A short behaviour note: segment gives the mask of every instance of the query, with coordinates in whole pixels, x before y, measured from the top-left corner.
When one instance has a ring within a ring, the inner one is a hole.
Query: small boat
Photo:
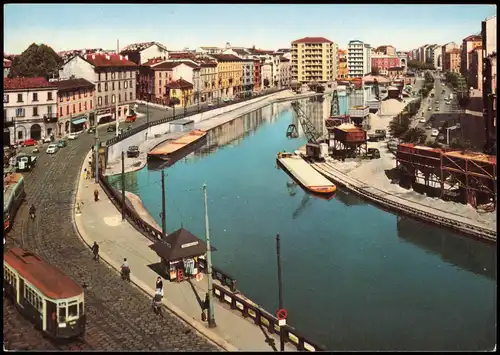
[[[206,142],[207,132],[200,130],[194,130],[175,140],[162,143],[151,150],[148,154],[148,160],[170,161],[174,162],[184,157],[192,151]]]

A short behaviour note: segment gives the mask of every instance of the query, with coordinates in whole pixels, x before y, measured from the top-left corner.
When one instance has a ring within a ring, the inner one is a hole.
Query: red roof
[[[167,88],[174,89],[186,89],[193,88],[193,85],[189,82],[183,79],[178,79],[180,80],[174,81],[166,85]]]
[[[189,59],[194,60],[196,57],[196,55],[192,53],[186,52],[180,52],[174,53],[170,52],[169,55],[169,59]]]
[[[174,68],[182,64],[184,64],[194,69],[198,69],[201,67],[197,64],[195,64],[189,61],[178,61],[174,62],[166,61],[164,62],[153,66],[152,69],[159,70],[169,70]]]
[[[229,54],[211,54],[213,55],[209,55],[218,61],[242,61],[242,59],[236,56]]]
[[[333,42],[323,37],[306,37],[299,39],[292,42],[292,44],[301,43],[333,43]]]
[[[9,59],[4,59],[3,66],[4,64],[4,68],[10,68],[12,65],[12,61],[8,60]]]
[[[84,57],[87,61],[96,67],[137,67],[137,64],[127,59],[123,56],[114,54],[109,55],[105,54],[91,54]]]
[[[4,262],[16,270],[19,275],[30,283],[46,296],[53,299],[57,299],[75,297],[83,293],[83,288],[79,285],[58,268],[52,265],[47,263],[38,256],[21,248],[10,248],[4,255]]]
[[[41,77],[17,77],[13,78],[4,78],[4,90],[19,90],[24,89],[41,88],[45,88],[56,87],[56,85],[48,82],[45,78]]]

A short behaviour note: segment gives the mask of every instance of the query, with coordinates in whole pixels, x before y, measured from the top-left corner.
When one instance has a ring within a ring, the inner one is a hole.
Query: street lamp
[[[211,250],[208,215],[207,196],[206,188],[207,188],[206,184],[203,185],[204,196],[205,218],[205,225],[206,237],[207,251],[206,255],[207,263],[207,269],[208,291],[208,318],[208,324],[210,328],[216,327],[214,315],[213,300],[213,286],[212,271]]]

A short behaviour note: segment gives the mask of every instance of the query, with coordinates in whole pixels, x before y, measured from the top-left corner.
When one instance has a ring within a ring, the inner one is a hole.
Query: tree
[[[292,82],[291,80],[290,86],[292,90],[296,90],[300,89],[301,85],[298,81],[294,80]]]
[[[461,137],[454,138],[450,144],[450,148],[455,149],[459,149],[464,151],[467,150],[471,150],[473,146],[472,147],[472,143],[468,140],[460,136]]]
[[[372,67],[371,74],[371,75],[376,76],[380,75],[380,69],[377,67]]]
[[[410,128],[410,129],[406,131],[406,133],[402,136],[402,140],[407,143],[411,143],[424,144],[424,141],[425,143],[427,137],[425,132],[423,129],[419,128]]]
[[[315,81],[311,81],[308,85],[311,91],[316,91],[317,88],[319,84]]]
[[[268,79],[266,77],[263,82],[265,88],[268,88],[270,83]]]
[[[29,77],[45,77],[47,80],[53,73],[58,71],[63,62],[62,58],[50,47],[44,44],[38,45],[33,43],[20,55],[14,58],[9,76],[10,77],[22,76]]]

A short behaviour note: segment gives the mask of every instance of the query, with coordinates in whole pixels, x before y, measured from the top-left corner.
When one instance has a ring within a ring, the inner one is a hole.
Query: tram
[[[12,248],[4,252],[4,295],[11,299],[21,314],[35,324],[35,327],[53,339],[72,339],[83,335],[85,328],[84,289],[56,267],[46,262],[38,256],[21,248]]]

